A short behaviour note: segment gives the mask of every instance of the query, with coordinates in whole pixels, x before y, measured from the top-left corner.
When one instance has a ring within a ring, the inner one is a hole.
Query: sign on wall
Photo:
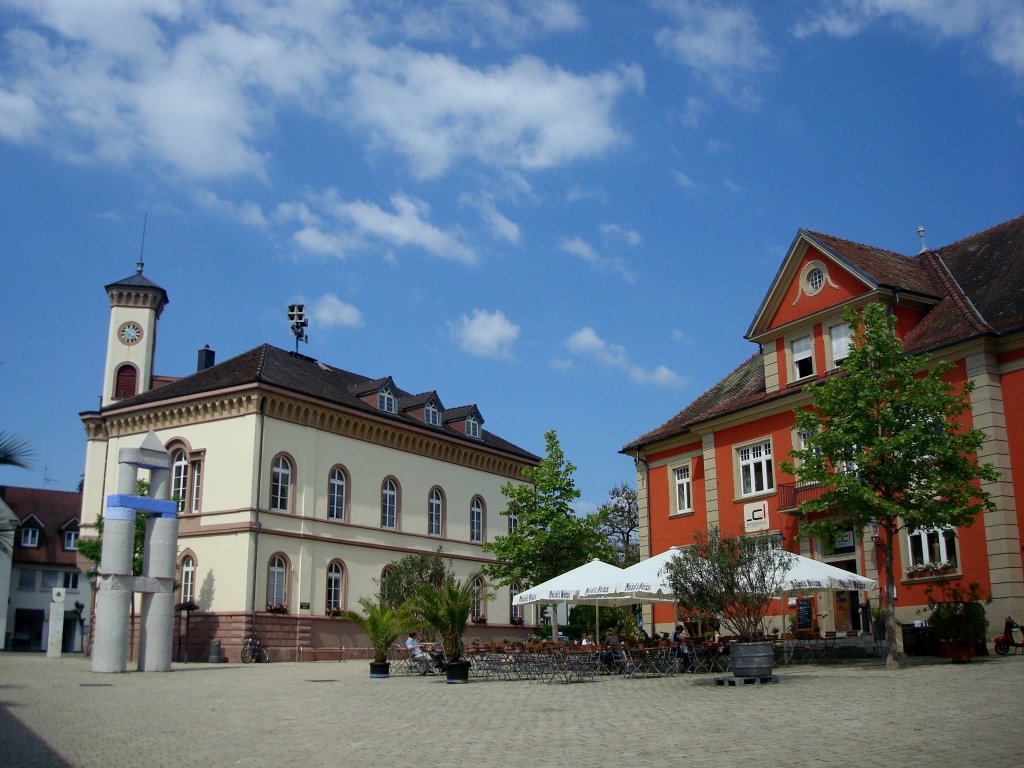
[[[748,503],[744,505],[744,531],[747,533],[768,530],[769,526],[768,507],[767,501]]]

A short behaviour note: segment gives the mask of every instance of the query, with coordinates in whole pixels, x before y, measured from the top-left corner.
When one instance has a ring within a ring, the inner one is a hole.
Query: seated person
[[[683,625],[679,624],[675,628],[671,641],[677,644],[674,652],[677,658],[682,660],[679,666],[684,673],[691,670],[692,661],[688,652],[687,635]]]
[[[620,637],[613,631],[609,631],[605,639],[604,648],[600,655],[600,659],[603,664],[610,668],[616,667],[618,662],[623,658],[620,648],[621,642]]]
[[[430,672],[432,666],[436,666],[438,670],[443,670],[443,654],[435,651],[428,652],[421,644],[416,631],[410,631],[405,644],[411,659],[421,670],[421,675],[425,675]]]

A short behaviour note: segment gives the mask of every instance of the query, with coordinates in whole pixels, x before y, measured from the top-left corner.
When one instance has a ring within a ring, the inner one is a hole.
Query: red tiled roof
[[[55,563],[74,565],[76,561],[76,553],[64,551],[62,527],[68,520],[80,520],[82,493],[6,486],[0,488],[0,496],[21,521],[33,516],[43,524],[38,547],[29,549],[20,547],[19,538],[15,539],[14,562]]]
[[[818,233],[802,230],[811,240],[816,240],[876,285],[934,297],[939,300],[903,338],[907,352],[920,353],[983,335],[999,336],[1024,330],[1024,215],[934,251],[908,256]],[[642,446],[684,433],[695,424],[763,402],[788,395],[793,389],[767,393],[761,355],[755,355],[665,423],[624,446],[620,451],[627,454]]]

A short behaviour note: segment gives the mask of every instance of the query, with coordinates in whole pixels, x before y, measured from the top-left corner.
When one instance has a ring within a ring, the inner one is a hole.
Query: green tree
[[[792,555],[779,547],[772,537],[761,535],[721,536],[718,526],[712,525],[705,531],[696,531],[693,545],[683,548],[664,565],[667,579],[681,607],[697,617],[716,617],[729,632],[736,635],[741,642],[757,641],[764,638],[764,619],[772,599],[780,595],[785,575],[792,561]]]
[[[417,594],[410,604],[413,614],[418,617],[419,621],[432,627],[441,638],[448,661],[458,661],[462,654],[462,644],[461,639],[469,619],[476,592],[476,581],[481,573],[474,573],[463,579],[458,579],[450,574],[445,577],[439,587],[425,584],[418,589]]]
[[[486,567],[489,578],[502,585],[521,584],[528,586],[537,584],[596,558],[610,559],[611,552],[607,542],[600,532],[595,517],[578,517],[571,504],[581,495],[572,477],[576,467],[566,460],[555,431],[545,432],[546,455],[536,467],[523,470],[529,484],[506,483],[501,489],[508,502],[503,514],[510,519],[509,532],[485,544],[484,550],[497,556],[498,562]]]
[[[437,589],[451,573],[450,563],[440,558],[440,546],[436,553],[426,553],[407,556],[393,562],[386,568],[379,581],[379,595],[381,604],[397,610],[417,594],[420,586],[427,585]]]
[[[86,573],[87,577],[91,579],[96,577],[102,556],[102,548],[104,521],[104,517],[101,511],[97,516],[95,526],[96,536],[80,539],[77,545],[77,553],[95,564]],[[145,529],[148,515],[137,513],[135,523],[133,553],[133,575],[138,576],[142,575],[145,538]],[[136,482],[136,496],[148,496],[150,488],[148,481],[141,479]]]
[[[358,600],[364,612],[346,611],[341,615],[351,620],[367,634],[374,656],[374,661],[380,663],[386,661],[388,651],[399,635],[406,630],[411,619],[410,609],[405,605],[395,608],[383,602],[380,598],[374,601],[364,597]]]
[[[908,356],[895,332],[895,319],[878,304],[869,304],[860,315],[851,307],[843,316],[854,333],[854,342],[840,374],[806,388],[813,399],[810,407],[796,410],[796,429],[807,436],[802,447],[790,452],[794,462],[782,462],[782,469],[805,483],[820,483],[824,491],[819,498],[801,503],[802,533],[831,541],[836,531],[878,526],[883,559],[881,569],[886,625],[885,652],[888,668],[899,668],[895,647],[894,552],[900,532],[969,526],[979,512],[995,509],[987,493],[980,488],[979,481],[995,481],[999,475],[991,465],[978,463],[976,454],[986,439],[982,431],[964,424],[974,383],[967,381],[959,391],[944,378],[955,366],[943,360],[927,368],[927,356]]]
[[[607,540],[615,558],[615,564],[623,568],[640,561],[639,538],[639,518],[637,492],[624,483],[611,489],[608,501],[601,505],[595,514],[597,529]]]

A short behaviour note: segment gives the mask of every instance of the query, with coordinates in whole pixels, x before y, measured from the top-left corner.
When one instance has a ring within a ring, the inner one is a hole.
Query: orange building
[[[909,353],[923,353],[955,363],[950,382],[975,381],[968,418],[989,436],[978,459],[996,466],[1001,481],[984,485],[997,509],[978,517],[972,527],[903,533],[894,545],[897,618],[904,623],[919,619],[927,586],[947,577],[977,584],[994,598],[987,608],[992,637],[1007,614],[1024,619],[1022,556],[1024,521],[1024,215],[944,247],[909,256],[801,229],[796,235],[745,336],[760,350],[668,421],[625,446],[621,452],[636,460],[642,553],[649,555],[692,542],[694,532],[716,523],[725,534],[767,532],[780,537],[786,548],[877,580],[882,554],[876,530],[850,530],[827,549],[814,539],[799,539],[798,503],[821,489],[798,485],[779,466],[801,439],[795,430],[794,410],[811,403],[804,385],[819,380],[843,363],[852,334],[842,318],[845,308],[880,301],[897,317],[897,331]],[[877,606],[879,593],[836,593],[815,595],[814,613],[824,629],[868,631],[860,605],[869,600]],[[674,620],[672,605],[654,606],[653,619],[662,631]]]

